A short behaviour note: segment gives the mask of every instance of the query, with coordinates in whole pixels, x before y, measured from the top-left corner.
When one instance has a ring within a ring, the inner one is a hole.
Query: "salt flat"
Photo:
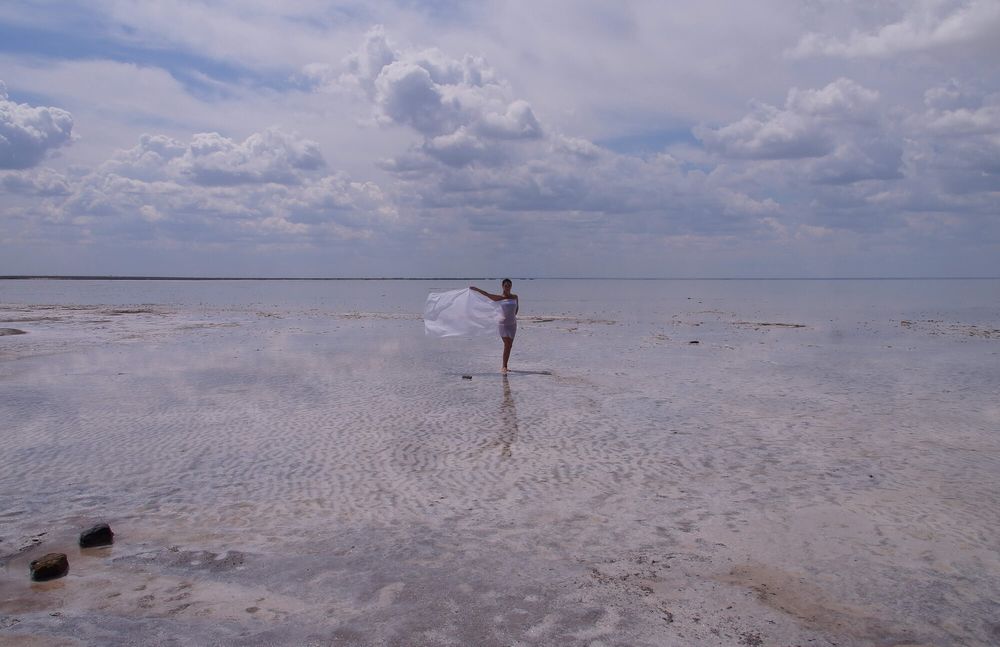
[[[267,645],[988,645],[1000,642],[1000,403],[1000,281],[654,282],[515,281],[523,314],[507,379],[498,374],[500,340],[424,338],[419,312],[427,291],[464,285],[438,281],[314,283],[0,282],[0,326],[27,332],[0,338],[0,419],[5,420],[0,470],[0,636],[6,644]],[[28,561],[53,550],[69,554],[70,575],[44,584],[28,580]],[[76,533],[102,519],[118,533],[112,548],[78,550]]]

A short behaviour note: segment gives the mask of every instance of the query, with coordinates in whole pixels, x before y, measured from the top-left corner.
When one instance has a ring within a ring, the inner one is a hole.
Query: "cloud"
[[[818,90],[790,89],[783,109],[765,104],[757,104],[752,112],[739,120],[719,128],[697,127],[693,131],[709,150],[728,157],[766,160],[816,158],[833,153],[845,126],[871,123],[875,118],[878,95],[876,91],[867,89],[848,79],[841,78]]]
[[[856,122],[871,123],[877,115],[879,96],[877,91],[868,89],[849,79],[839,78],[821,89],[811,90],[802,90],[795,88],[789,91],[786,105],[787,109],[801,115],[838,122]]]
[[[477,129],[481,135],[498,139],[536,139],[542,136],[542,129],[529,104],[523,100],[516,100],[509,104],[504,114],[488,113],[481,116]]]
[[[272,127],[238,142],[215,133],[196,134],[187,142],[160,135],[144,135],[133,148],[116,152],[109,160],[82,176],[61,175],[47,168],[28,173],[0,175],[0,185],[24,193],[44,193],[52,198],[34,208],[33,214],[63,232],[75,229],[81,238],[100,237],[109,240],[164,240],[227,244],[253,242],[261,245],[288,243],[311,245],[324,241],[366,238],[397,217],[395,210],[375,182],[355,182],[343,173],[322,174],[323,161],[316,143]]]
[[[875,135],[870,139],[859,138],[839,143],[830,154],[808,164],[803,169],[805,176],[814,183],[839,185],[872,180],[893,180],[902,178],[902,144],[891,137]]]
[[[873,240],[915,240],[929,236],[967,237],[977,221],[983,245],[1000,237],[995,216],[1000,186],[1000,97],[953,80],[926,90],[922,109],[885,105],[880,94],[843,78],[822,88],[790,91],[782,108],[758,104],[748,116],[721,127],[695,129],[715,158],[711,176],[717,185],[772,199],[780,209],[778,220],[793,240],[812,239],[815,231],[852,231]],[[767,137],[776,132],[789,133],[788,122],[799,126],[796,136],[775,140],[798,155],[804,141],[824,141],[826,146],[802,157],[774,156],[775,150],[788,153]]]
[[[383,122],[408,125],[427,136],[453,133],[462,123],[470,120],[469,116],[463,115],[465,110],[454,91],[435,82],[426,68],[409,62],[394,61],[382,69],[375,81],[376,104]]]
[[[475,231],[505,231],[496,223],[522,221],[598,226],[610,241],[631,232],[646,231],[664,236],[739,236],[770,238],[792,235],[793,226],[775,226],[789,216],[788,204],[800,204],[783,176],[790,174],[773,166],[763,173],[753,163],[788,163],[795,181],[832,186],[900,178],[901,152],[896,140],[883,134],[883,109],[879,93],[844,77],[816,89],[791,89],[782,108],[757,103],[752,114],[720,128],[701,127],[695,130],[711,154],[690,164],[669,155],[632,156],[614,153],[580,137],[568,137],[538,121],[526,100],[512,97],[508,85],[479,58],[450,59],[437,50],[403,52],[389,44],[383,29],[372,30],[338,77],[328,69],[324,78],[356,87],[369,98],[377,122],[411,128],[423,141],[380,165],[395,177],[398,202],[420,212],[424,223],[455,223],[455,214],[463,214],[462,227]],[[727,158],[743,163],[747,168],[724,164]]]
[[[758,161],[788,162],[781,171],[814,183],[848,184],[865,180],[900,178],[902,143],[882,115],[879,93],[845,78],[840,78],[819,89],[790,89],[783,108],[758,103],[751,113],[732,123],[716,128],[698,126],[693,131],[708,150],[724,158]]]
[[[137,179],[147,179],[160,176],[175,180],[186,179],[203,186],[222,186],[265,183],[294,184],[301,182],[304,174],[322,168],[325,164],[317,143],[274,128],[251,134],[241,143],[216,133],[200,133],[193,136],[190,142],[184,143],[162,135],[142,135],[137,146],[117,153],[104,167],[121,176]]]
[[[922,125],[933,135],[950,136],[992,135],[1000,131],[1000,93],[986,96],[976,96],[951,92],[948,87],[930,89],[925,95],[925,103],[929,106],[922,119]]]
[[[317,170],[325,164],[317,143],[272,128],[261,133],[254,133],[242,142],[237,143],[216,133],[199,134],[195,136],[184,155],[183,162],[186,166],[183,172],[189,175],[195,183],[203,185],[224,185],[269,182],[286,184],[296,182],[301,172]]]
[[[758,105],[752,113],[737,121],[717,129],[700,126],[693,131],[708,149],[729,157],[752,159],[792,159],[824,156],[832,150],[833,144],[827,132],[803,115],[766,105]]]
[[[476,162],[487,165],[493,165],[503,160],[497,148],[487,146],[483,139],[476,136],[463,126],[451,133],[426,139],[419,151],[431,158],[449,166],[458,167],[467,166]]]
[[[900,20],[883,26],[873,32],[854,31],[845,39],[811,31],[802,37],[796,46],[787,51],[787,55],[793,58],[820,56],[850,58],[883,57],[904,53],[934,49],[947,46],[990,41],[995,48],[1000,26],[1000,4],[993,0],[973,0],[966,2],[914,2],[907,5],[908,10]]]
[[[725,192],[706,186],[702,172],[687,173],[666,155],[645,159],[615,154],[582,138],[564,136],[540,122],[526,99],[514,97],[508,84],[479,56],[449,57],[437,49],[405,50],[393,46],[380,26],[368,32],[361,47],[345,61],[339,73],[330,67],[311,67],[320,92],[351,86],[362,92],[369,100],[377,124],[406,127],[421,137],[421,142],[379,164],[395,177],[399,202],[419,211],[427,223],[430,215],[449,223],[456,212],[468,214],[464,227],[492,229],[505,212],[519,218],[542,214],[571,223],[606,215],[610,219],[601,226],[613,231],[642,226],[664,231],[710,231],[714,227],[736,229],[754,226],[754,219],[738,224],[737,214],[758,215],[763,204],[772,215],[776,204],[735,192]]]
[[[907,156],[908,165],[923,178],[923,194],[929,186],[935,187],[939,195],[958,195],[971,196],[976,193],[995,201],[1000,194],[1000,93],[987,94],[949,81],[941,86],[929,89],[925,94],[926,111],[908,117],[906,124],[908,131],[913,133]]]
[[[302,73],[315,79],[319,88],[329,90],[333,82],[340,87],[351,86],[361,89],[371,102],[375,120],[385,126],[402,126],[410,128],[423,137],[423,142],[405,153],[383,163],[385,169],[412,170],[437,163],[454,167],[477,164],[494,165],[510,157],[517,143],[541,140],[545,134],[528,101],[511,98],[510,89],[482,57],[467,55],[461,58],[451,58],[437,49],[399,50],[390,43],[383,28],[379,26],[368,31],[360,48],[345,60],[339,73],[329,66],[309,65]]]
[[[41,162],[48,153],[70,143],[72,139],[73,119],[70,113],[55,107],[34,107],[28,104],[22,104],[9,100],[5,84],[0,80],[0,169],[24,169],[32,167]]]
[[[370,93],[374,92],[374,83],[384,68],[397,60],[400,55],[389,43],[383,27],[379,25],[370,29],[365,35],[363,44],[358,50],[349,55],[344,61],[346,69],[345,80],[353,79]]]
[[[382,124],[408,126],[422,137],[421,143],[381,163],[381,167],[397,177],[403,199],[421,209],[439,212],[465,208],[484,212],[549,212],[622,214],[663,209],[665,184],[662,160],[647,161],[615,155],[582,138],[569,138],[544,127],[526,100],[512,97],[510,88],[481,57],[449,58],[437,49],[400,51],[389,43],[382,27],[371,30],[359,50],[348,59],[338,82],[352,84],[367,93],[377,120]]]
[[[559,231],[600,233],[601,244],[624,244],[623,238],[646,232],[650,236],[715,235],[741,234],[750,237],[772,230],[762,218],[781,214],[782,208],[776,201],[749,188],[744,191],[730,189],[702,171],[687,169],[667,154],[643,158],[617,154],[579,139],[557,137],[522,150],[519,156],[494,165],[414,166],[397,170],[399,202],[418,210],[426,223],[436,220],[471,231],[489,231],[502,239],[517,238],[522,230],[542,231],[561,240]]]
[[[27,171],[16,171],[0,172],[0,186],[4,191],[16,194],[43,196],[61,196],[70,194],[69,184],[65,176],[51,169],[43,167]]]
[[[138,0],[116,0],[103,3],[86,3],[89,11],[97,13],[115,28],[105,37],[114,38],[123,44],[140,45],[163,51],[193,53],[212,61],[224,61],[241,66],[253,66],[259,69],[290,66],[329,50],[331,31],[348,20],[351,13],[362,9],[309,1],[284,3],[254,2],[187,3],[174,1],[151,3]],[[323,29],[317,15],[340,16],[326,24],[332,29]]]

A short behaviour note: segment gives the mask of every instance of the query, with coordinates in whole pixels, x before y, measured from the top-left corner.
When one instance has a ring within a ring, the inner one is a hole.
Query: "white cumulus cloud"
[[[841,78],[820,89],[790,90],[783,108],[758,103],[751,113],[732,123],[715,129],[702,126],[695,128],[695,133],[708,149],[729,157],[752,159],[785,159],[818,158],[834,152],[847,127],[856,124],[871,123],[876,117],[878,93],[863,87],[849,79]]]
[[[27,169],[40,163],[49,152],[69,143],[72,139],[73,119],[69,112],[55,107],[37,107],[10,100],[4,83],[0,80],[0,169]]]
[[[510,88],[481,57],[469,55],[453,59],[437,49],[399,50],[390,43],[383,28],[376,27],[368,31],[360,48],[346,59],[339,73],[327,65],[309,65],[303,72],[328,90],[334,80],[339,87],[352,86],[362,89],[371,101],[374,119],[384,125],[396,125],[411,128],[424,138],[422,144],[386,163],[388,168],[407,169],[438,163],[450,166],[463,166],[473,164],[494,164],[509,157],[517,143],[540,140],[545,134],[528,101],[511,97]]]
[[[68,195],[70,191],[69,184],[65,176],[48,168],[41,167],[33,169],[18,171],[0,172],[0,187],[5,191],[16,194],[51,196]]]
[[[370,237],[396,217],[395,209],[376,183],[352,181],[345,173],[322,173],[323,160],[316,143],[277,129],[267,129],[239,141],[214,133],[196,134],[187,142],[160,135],[143,135],[133,148],[116,152],[109,160],[82,176],[70,176],[43,169],[0,175],[0,186],[23,193],[50,196],[46,203],[27,209],[64,232],[75,227],[80,237],[100,236],[109,239],[191,241],[199,244],[240,242],[313,244],[324,241]]]
[[[293,184],[302,180],[304,174],[320,169],[325,165],[318,143],[274,128],[252,134],[240,142],[216,133],[197,133],[186,143],[160,135],[143,135],[136,147],[118,152],[106,165],[119,174],[130,178],[145,179],[164,174],[173,179],[186,178],[199,185],[210,186],[269,183]]]
[[[764,161],[787,162],[786,172],[815,183],[847,184],[864,180],[899,178],[903,143],[883,117],[879,93],[846,78],[840,78],[819,89],[790,89],[783,108],[758,103],[751,113],[732,123],[716,128],[698,126],[693,131],[708,150],[725,158]]]
[[[787,54],[794,58],[825,56],[849,58],[880,57],[981,41],[991,42],[995,48],[1000,32],[1000,4],[995,0],[975,0],[959,2],[947,2],[922,0],[905,4],[907,10],[900,20],[882,26],[872,32],[854,31],[848,36],[840,37],[814,32],[804,35]]]

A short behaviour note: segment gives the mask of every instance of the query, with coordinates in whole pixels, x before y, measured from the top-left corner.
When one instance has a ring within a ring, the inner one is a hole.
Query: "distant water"
[[[571,280],[517,280],[514,291],[520,294],[526,312],[595,317],[615,316],[625,321],[655,321],[691,308],[688,300],[701,301],[701,305],[772,316],[794,316],[815,320],[835,320],[860,316],[900,316],[948,313],[985,322],[1000,312],[1000,279],[906,279],[764,280],[625,280],[603,279]],[[0,280],[0,303],[88,305],[119,305],[152,304],[176,307],[236,307],[315,308],[338,311],[421,312],[427,292],[465,287],[469,281],[370,280],[286,281],[55,280]],[[500,286],[480,281],[477,286],[499,293]]]

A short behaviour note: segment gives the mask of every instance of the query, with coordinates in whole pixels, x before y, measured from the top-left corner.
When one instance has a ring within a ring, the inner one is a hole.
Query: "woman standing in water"
[[[501,310],[501,319],[499,323],[499,331],[504,347],[503,354],[502,373],[506,374],[508,370],[508,361],[517,328],[516,317],[518,310],[518,295],[511,293],[512,283],[511,279],[502,279],[502,295],[495,295],[470,285],[470,289],[475,291],[498,303]]]

